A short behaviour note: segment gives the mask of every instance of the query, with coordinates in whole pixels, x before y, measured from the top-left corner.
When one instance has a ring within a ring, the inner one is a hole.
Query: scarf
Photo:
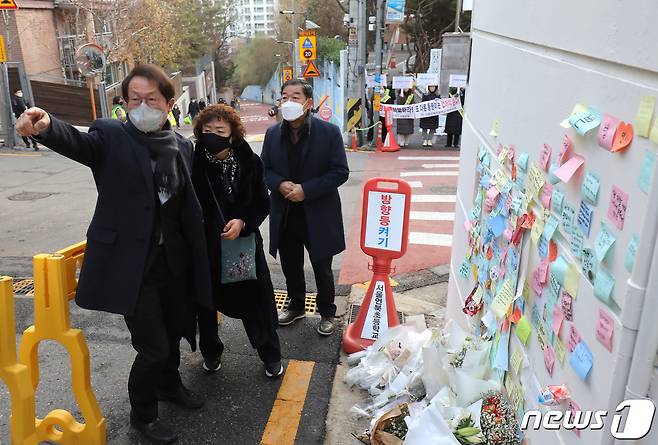
[[[171,126],[168,120],[162,130],[150,133],[144,133],[140,131],[132,124],[129,117],[125,125],[131,135],[148,148],[153,172],[155,189],[158,195],[159,201],[163,204],[179,191],[183,184],[183,177],[180,173],[180,154],[175,134],[171,129]]]
[[[228,156],[223,160],[212,157],[205,149],[204,151],[207,160],[212,164],[218,167],[221,171],[221,177],[223,190],[226,197],[231,197],[235,190],[236,186],[236,179],[238,168],[238,161],[235,156],[234,150],[231,146]]]

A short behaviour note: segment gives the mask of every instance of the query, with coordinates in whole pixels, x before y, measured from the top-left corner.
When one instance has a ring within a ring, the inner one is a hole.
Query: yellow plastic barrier
[[[38,444],[35,426],[35,409],[34,390],[30,382],[29,368],[16,362],[16,342],[13,288],[13,280],[9,277],[0,276],[0,380],[4,381],[9,391],[11,398],[12,413],[10,417],[10,432],[13,445],[34,445]]]
[[[53,340],[63,345],[68,351],[71,361],[73,391],[85,422],[80,424],[68,411],[57,409],[52,411],[43,419],[36,419],[37,436],[40,441],[54,441],[63,445],[102,445],[106,443],[106,426],[90,383],[90,367],[89,352],[82,333],[79,329],[71,329],[68,304],[70,299],[74,296],[77,284],[76,275],[77,266],[83,259],[85,243],[80,243],[51,255],[42,254],[34,256],[34,325],[25,330],[19,349],[19,362],[28,367],[33,389],[37,387],[40,379],[39,374],[38,345],[42,340]]]

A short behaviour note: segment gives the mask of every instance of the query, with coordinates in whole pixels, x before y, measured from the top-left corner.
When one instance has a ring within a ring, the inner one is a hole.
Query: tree
[[[234,81],[242,88],[248,85],[259,85],[263,86],[268,82],[275,70],[278,61],[276,57],[278,46],[275,41],[270,38],[262,37],[256,37],[249,42],[240,52],[235,61]]]
[[[346,48],[346,44],[343,40],[327,37],[321,36],[317,36],[317,55],[318,59],[323,60],[327,60],[332,61],[335,63],[339,63],[340,57],[340,51]]]

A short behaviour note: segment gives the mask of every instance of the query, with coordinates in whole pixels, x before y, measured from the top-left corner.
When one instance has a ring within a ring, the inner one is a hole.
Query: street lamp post
[[[292,64],[294,76],[295,78],[299,77],[298,70],[297,62],[296,45],[297,40],[296,35],[296,21],[295,0],[292,0],[291,10],[280,10],[279,13],[286,15],[291,15],[291,32],[292,54]]]

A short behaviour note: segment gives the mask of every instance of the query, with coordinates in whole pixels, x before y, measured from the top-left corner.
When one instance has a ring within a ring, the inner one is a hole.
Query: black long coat
[[[449,134],[462,134],[462,116],[459,111],[454,111],[447,114],[445,128],[445,132]],[[461,103],[463,107],[465,98],[465,94],[463,92],[460,96]]]
[[[76,303],[83,308],[132,316],[139,295],[154,227],[156,207],[153,174],[148,149],[129,133],[126,125],[115,119],[99,119],[94,122],[86,134],[50,115],[51,126],[40,134],[39,142],[60,154],[91,168],[98,193],[96,208],[87,233],[87,247],[76,294]],[[183,298],[187,301],[212,308],[205,238],[203,232],[202,211],[192,185],[190,174],[193,150],[191,141],[176,133],[178,147],[181,154],[185,184],[182,207],[182,230],[189,252],[188,289]]]
[[[308,133],[302,151],[301,169],[302,175],[301,183],[305,196],[303,206],[306,218],[310,243],[310,256],[312,261],[324,259],[342,252],[345,248],[345,242],[341,204],[338,187],[347,181],[349,174],[349,169],[340,130],[337,126],[313,117],[308,117]],[[283,197],[278,189],[282,182],[291,179],[288,161],[288,144],[280,133],[283,123],[271,126],[266,133],[261,156],[264,164],[266,185],[271,192],[270,235],[270,254],[276,258],[281,231],[284,226],[290,202]]]
[[[401,119],[396,119],[397,127],[397,134],[405,135],[409,135],[414,133],[414,118],[403,118]],[[398,105],[407,105],[408,94],[414,94],[412,93],[408,93],[404,96],[399,96],[396,101]],[[409,104],[413,104],[415,101],[413,98]]]
[[[434,116],[424,117],[420,119],[420,125],[419,123],[421,129],[430,130],[436,130],[439,126],[439,115]],[[432,101],[440,97],[436,92],[432,93],[428,93],[422,96],[422,102],[428,101]]]

